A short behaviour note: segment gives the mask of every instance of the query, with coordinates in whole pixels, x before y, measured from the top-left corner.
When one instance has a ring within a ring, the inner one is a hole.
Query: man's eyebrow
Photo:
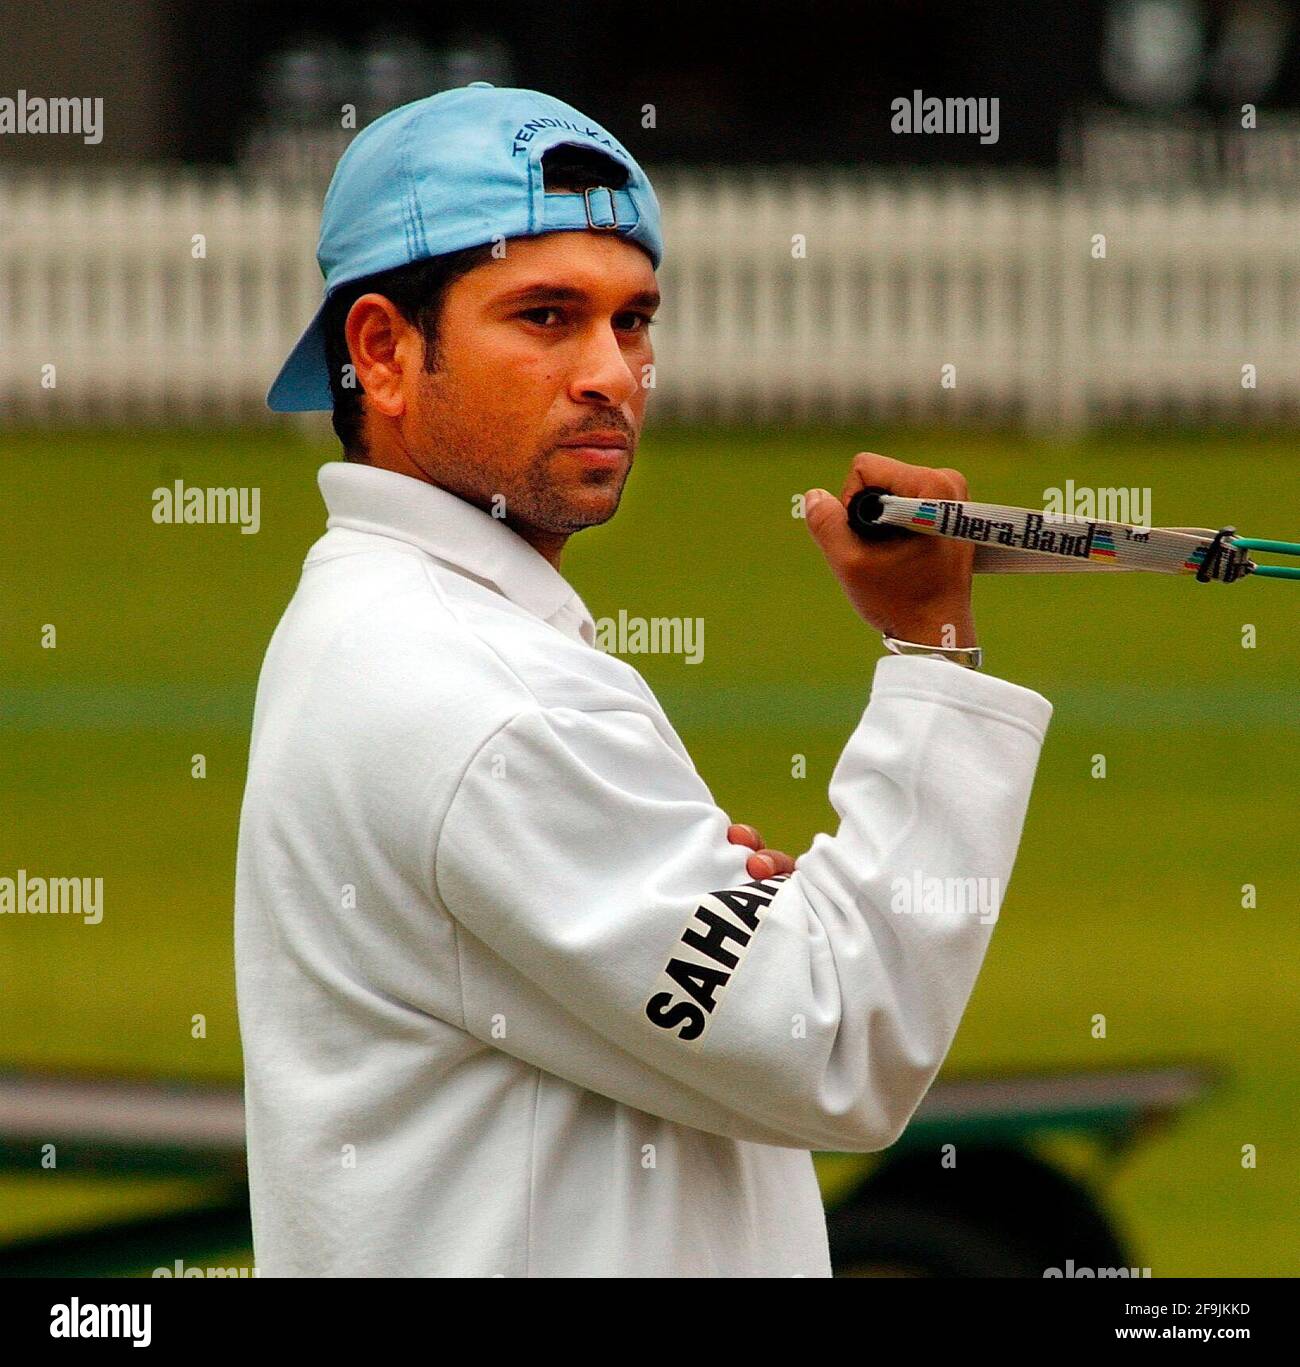
[[[585,303],[590,298],[586,292],[575,287],[558,284],[537,283],[520,287],[499,297],[496,302],[501,306],[512,307],[556,303]],[[625,307],[656,309],[661,305],[661,295],[657,289],[639,290],[625,302]]]

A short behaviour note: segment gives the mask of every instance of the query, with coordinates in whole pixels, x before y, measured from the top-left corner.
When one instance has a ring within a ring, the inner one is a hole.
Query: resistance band
[[[975,573],[1112,572],[1141,571],[1193,575],[1198,581],[1231,583],[1248,576],[1300,579],[1300,568],[1255,564],[1246,553],[1253,550],[1300,557],[1300,543],[1237,536],[1234,528],[1149,528],[995,504],[897,496],[877,488],[864,488],[853,496],[847,508],[851,527],[866,541],[884,541],[908,532],[976,542]]]

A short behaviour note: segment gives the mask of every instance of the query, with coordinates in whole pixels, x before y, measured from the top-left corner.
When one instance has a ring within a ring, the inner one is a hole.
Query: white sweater
[[[995,918],[937,896],[913,907],[904,891],[972,878],[998,894],[1010,878],[1050,704],[1034,691],[937,660],[886,656],[830,782],[840,830],[817,836],[789,877],[753,882],[721,812],[644,680],[631,665],[596,648],[591,615],[557,570],[503,523],[437,487],[371,467],[331,463],[319,475],[330,518],[268,649],[259,684],[237,856],[236,955],[256,1264],[263,1276],[829,1275],[826,1226],[809,1150],[880,1150],[898,1137],[947,1054],[984,956]]]

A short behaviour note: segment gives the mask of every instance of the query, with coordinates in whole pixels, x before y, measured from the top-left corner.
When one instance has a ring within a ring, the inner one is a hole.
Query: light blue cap
[[[325,280],[325,297],[347,282],[424,259],[494,242],[567,229],[616,231],[646,249],[656,269],[663,257],[659,205],[647,177],[629,153],[603,129],[570,106],[545,94],[476,82],[396,108],[361,130],[340,159],[324,201],[316,256]],[[270,409],[283,412],[333,409],[322,323],[323,303],[282,367],[266,398]],[[560,144],[603,152],[627,171],[625,184],[578,194],[544,192],[542,155]]]

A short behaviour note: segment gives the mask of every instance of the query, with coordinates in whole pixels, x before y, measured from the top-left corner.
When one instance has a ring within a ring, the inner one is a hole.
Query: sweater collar
[[[338,461],[325,464],[318,473],[318,483],[328,511],[327,528],[340,527],[390,537],[415,546],[456,569],[490,585],[508,599],[576,639],[595,645],[594,621],[578,594],[542,554],[502,521],[447,490],[403,474],[358,463]]]

